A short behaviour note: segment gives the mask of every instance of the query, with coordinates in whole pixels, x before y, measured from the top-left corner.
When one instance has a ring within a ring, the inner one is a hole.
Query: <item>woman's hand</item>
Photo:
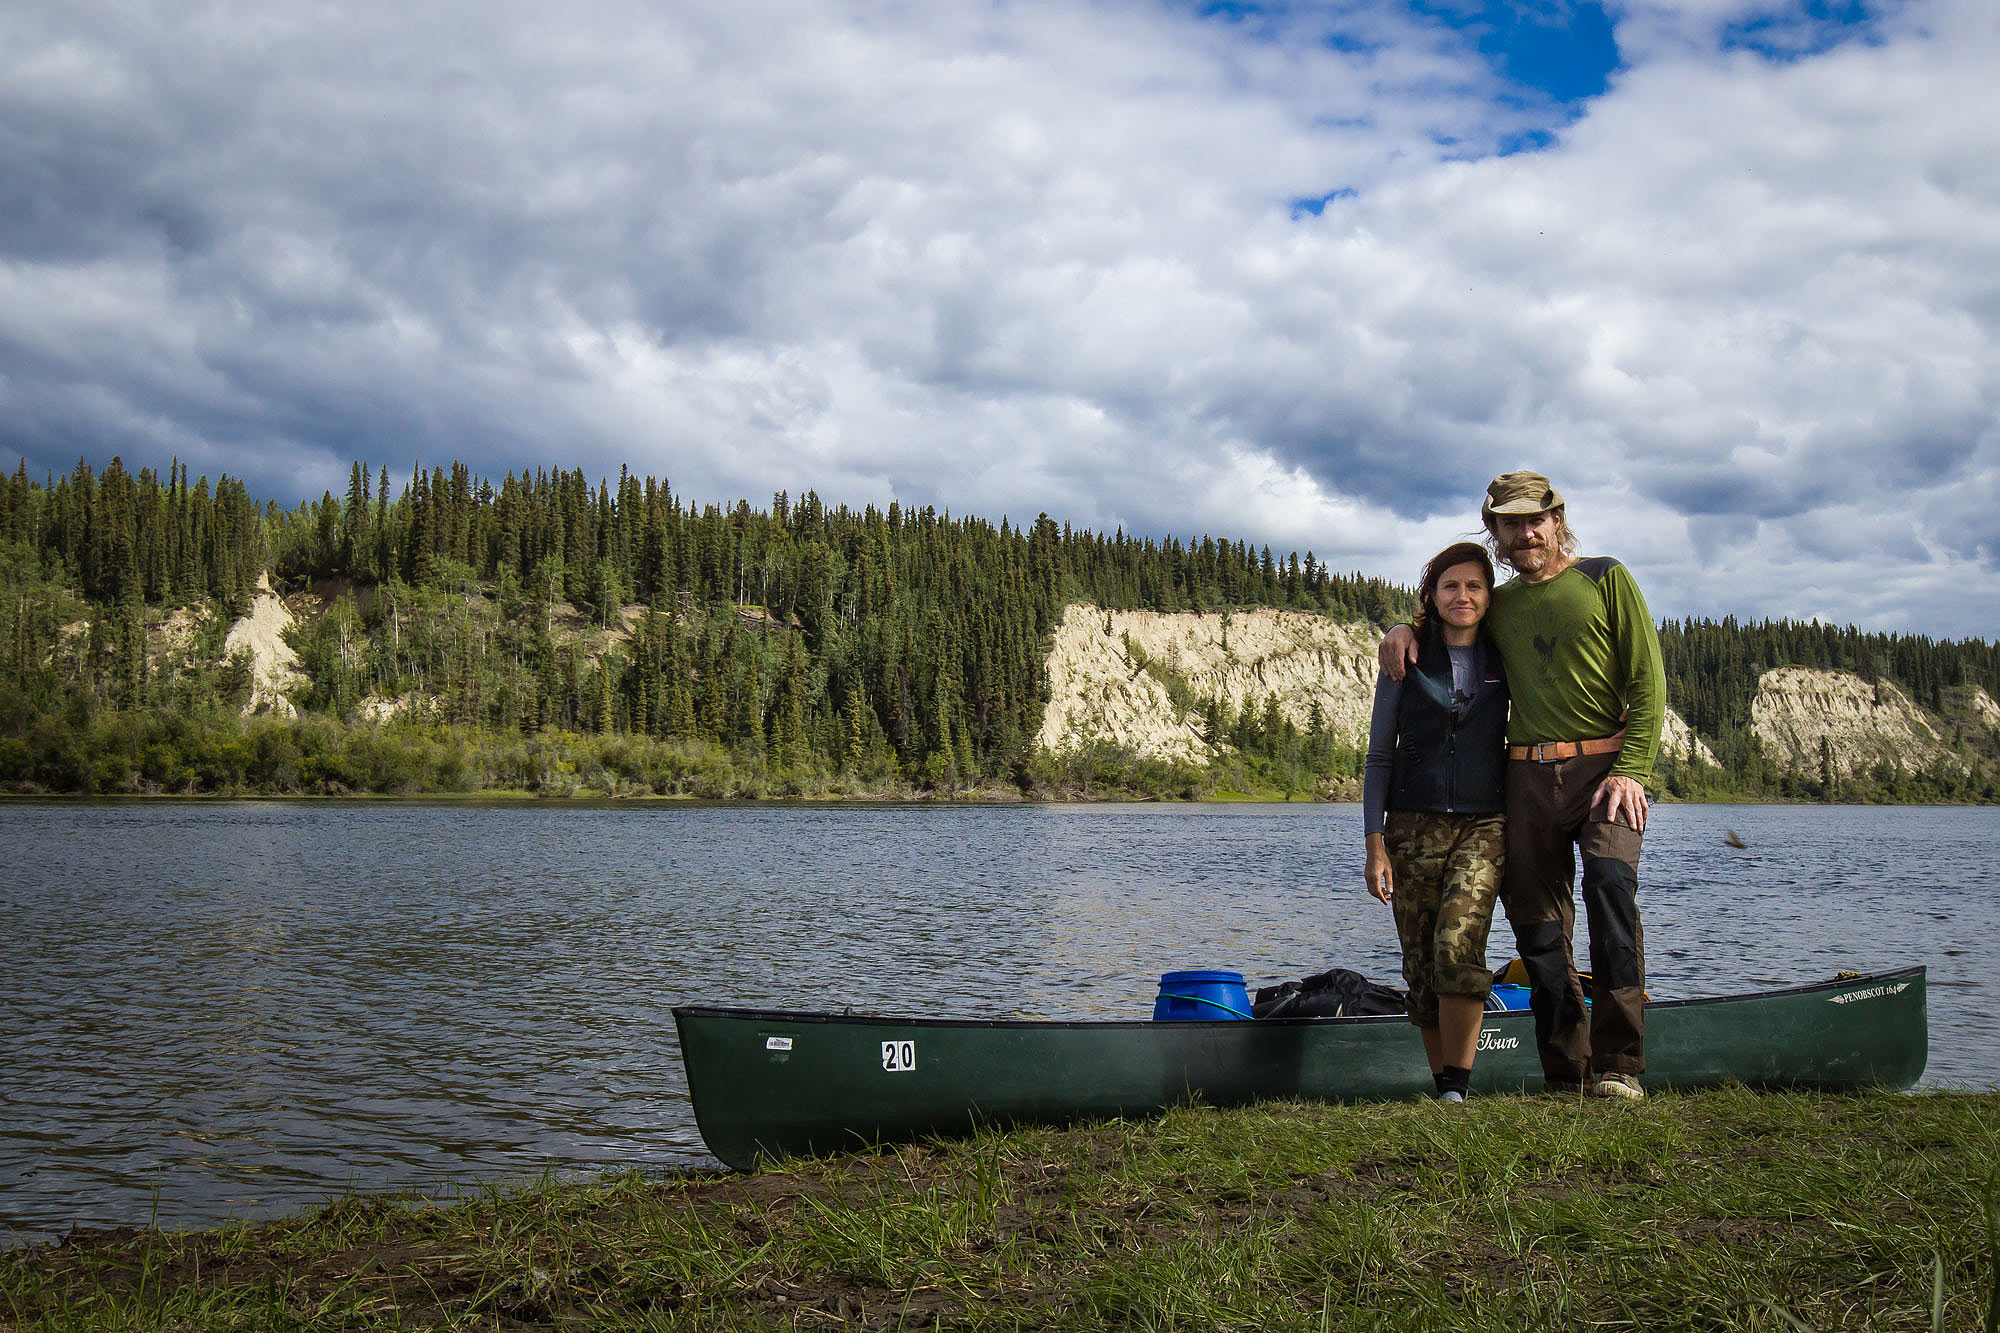
[[[1382,833],[1371,833],[1366,836],[1366,866],[1365,870],[1368,892],[1384,904],[1390,903],[1394,891],[1393,872]]]

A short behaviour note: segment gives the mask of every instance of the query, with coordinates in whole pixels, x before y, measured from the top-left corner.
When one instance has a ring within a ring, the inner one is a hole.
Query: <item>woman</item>
[[[1507,688],[1498,653],[1481,627],[1495,582],[1492,560],[1482,545],[1455,543],[1434,557],[1423,571],[1417,629],[1419,661],[1399,685],[1384,674],[1378,679],[1365,768],[1366,874],[1369,893],[1394,907],[1412,1022],[1419,1026],[1440,1100],[1464,1101],[1491,982],[1484,954],[1502,869]]]

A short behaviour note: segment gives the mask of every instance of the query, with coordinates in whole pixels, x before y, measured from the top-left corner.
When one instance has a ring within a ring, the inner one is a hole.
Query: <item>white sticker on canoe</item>
[[[1477,1045],[1477,1051],[1492,1051],[1516,1049],[1520,1043],[1520,1038],[1512,1036],[1502,1036],[1498,1029],[1481,1029]]]
[[[881,1043],[881,1057],[882,1069],[887,1072],[913,1072],[916,1066],[914,1042],[910,1040],[886,1041]]]
[[[793,1047],[793,1039],[785,1036],[771,1036],[766,1039],[766,1049],[773,1051],[790,1051]]]
[[[1887,984],[1829,997],[1830,1002],[1838,1004],[1846,1004],[1858,1001],[1899,994],[1908,988],[1913,983],[1907,982]]]

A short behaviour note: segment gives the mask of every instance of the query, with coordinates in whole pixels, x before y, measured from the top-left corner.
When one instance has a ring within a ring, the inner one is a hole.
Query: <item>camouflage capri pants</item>
[[[1430,1029],[1439,1025],[1438,994],[1486,999],[1492,984],[1484,955],[1504,864],[1504,816],[1392,811],[1387,816],[1383,837],[1394,875],[1393,911],[1401,946],[1411,1022]]]

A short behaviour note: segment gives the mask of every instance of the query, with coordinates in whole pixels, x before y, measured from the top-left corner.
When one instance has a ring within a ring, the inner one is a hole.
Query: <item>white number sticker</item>
[[[781,1036],[771,1036],[766,1039],[766,1049],[772,1051],[779,1051],[788,1052],[793,1048],[793,1038]]]
[[[883,1070],[889,1072],[913,1072],[916,1065],[914,1042],[910,1040],[901,1041],[886,1041],[881,1043],[881,1057]]]

